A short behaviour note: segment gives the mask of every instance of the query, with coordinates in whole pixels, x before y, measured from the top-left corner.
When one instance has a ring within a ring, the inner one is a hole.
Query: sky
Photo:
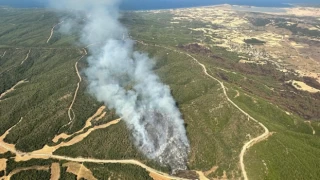
[[[248,5],[257,6],[274,6],[276,7],[283,6],[283,3],[320,3],[319,0],[122,0],[123,2],[121,8],[126,10],[147,9],[157,9],[172,8],[187,7],[200,6],[229,3],[230,4]],[[0,5],[8,5],[14,7],[46,7],[47,0],[0,0]]]

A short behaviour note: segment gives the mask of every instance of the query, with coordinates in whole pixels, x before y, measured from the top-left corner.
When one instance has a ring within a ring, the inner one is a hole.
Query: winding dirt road
[[[201,66],[203,71],[205,75],[219,83],[223,90],[223,92],[228,102],[229,102],[241,112],[249,118],[247,119],[250,119],[256,123],[257,123],[264,129],[264,133],[257,137],[253,139],[252,139],[248,142],[242,147],[241,152],[239,156],[240,160],[240,163],[242,174],[245,180],[248,180],[247,171],[246,173],[244,161],[244,156],[247,150],[255,144],[259,142],[268,138],[270,133],[267,127],[251,116],[231,100],[227,94],[226,88],[222,82],[216,78],[209,74],[208,74],[206,66],[198,61],[196,58],[189,54],[185,52],[183,52],[173,49],[164,46],[156,45],[151,45],[153,46],[162,48],[182,54],[184,54],[188,56],[194,60],[197,64]],[[139,41],[136,41],[144,45],[149,46],[149,45],[143,42]]]
[[[252,139],[243,146],[240,155],[240,164],[242,172],[242,174],[245,180],[248,180],[247,171],[246,173],[244,161],[244,156],[247,150],[248,149],[255,144],[267,138],[268,137],[270,132],[269,131],[266,127],[266,126],[261,123],[257,120],[251,116],[246,112],[242,109],[229,98],[227,94],[226,89],[223,83],[224,82],[222,82],[209,74],[208,73],[206,68],[204,64],[200,63],[197,59],[190,55],[191,54],[186,53],[186,54],[199,64],[202,67],[203,71],[207,76],[216,81],[220,84],[223,90],[225,96],[230,103],[245,115],[250,119],[257,123],[264,129],[264,133],[261,135],[253,139]]]
[[[3,179],[4,180],[10,180],[12,176],[19,173],[23,171],[35,170],[42,171],[49,171],[50,167],[48,166],[30,166],[32,167],[20,168],[16,169],[12,171],[6,176],[2,177]]]
[[[171,179],[180,180],[185,180],[182,178],[178,178],[165,173],[161,172],[149,167],[142,163],[138,161],[133,159],[125,160],[105,160],[89,158],[75,158],[63,156],[54,155],[42,154],[33,154],[32,156],[35,158],[39,159],[43,158],[47,158],[61,160],[67,160],[67,161],[83,163],[83,162],[109,164],[129,164],[138,166],[144,169],[150,173],[154,173],[157,174],[162,177]]]
[[[54,155],[51,153],[42,153],[41,151],[29,152],[28,153],[22,152],[16,150],[14,145],[5,143],[3,140],[4,138],[9,132],[13,128],[10,128],[5,134],[1,136],[0,141],[0,147],[15,154],[17,159],[21,161],[26,161],[32,159],[50,159],[65,160],[73,162],[77,162],[81,163],[88,162],[92,163],[115,164],[129,164],[138,166],[144,169],[150,173],[154,173],[161,177],[172,179],[181,180],[184,178],[178,178],[162,172],[156,170],[144,164],[139,161],[133,159],[125,160],[111,160],[88,158],[78,157],[76,158],[64,156]],[[252,117],[232,101],[227,95],[226,88],[223,83],[214,77],[208,74],[207,70],[204,64],[200,63],[196,58],[187,53],[178,51],[174,49],[169,48],[157,45],[153,46],[164,48],[178,53],[185,54],[194,60],[197,64],[201,66],[205,75],[218,82],[221,86],[224,94],[227,100],[240,111],[250,119],[259,124],[263,128],[265,132],[261,135],[251,140],[244,145],[241,151],[240,156],[240,163],[243,176],[245,180],[248,180],[247,173],[245,170],[245,166],[243,160],[246,150],[255,144],[267,138],[269,134],[269,130],[261,123]],[[72,107],[76,98],[79,87],[82,80],[77,67],[78,61],[75,65],[77,73],[79,80],[74,96],[73,100],[68,110],[68,115],[70,120],[69,124],[71,124],[75,116],[71,117]],[[79,60],[88,54],[85,49],[85,53]],[[49,43],[50,37],[47,42]],[[141,44],[148,45],[143,43]],[[53,31],[51,35],[52,37]]]
[[[63,21],[59,23],[54,25],[51,30],[51,32],[49,38],[48,37],[47,42],[48,44],[51,39],[53,35],[55,27],[61,24],[62,22],[63,24]]]
[[[132,159],[124,160],[109,160],[89,158],[84,158],[80,157],[74,158],[65,156],[53,155],[52,152],[61,147],[72,145],[81,141],[85,137],[93,131],[99,129],[105,128],[111,125],[117,124],[121,120],[119,119],[115,120],[104,125],[103,125],[89,129],[86,133],[78,135],[80,138],[76,137],[68,142],[63,142],[59,144],[53,148],[48,146],[49,148],[44,147],[43,149],[37,151],[31,152],[23,152],[16,150],[15,145],[4,142],[5,138],[9,133],[23,118],[21,118],[19,122],[6,131],[0,138],[0,149],[14,153],[17,156],[15,157],[16,161],[27,161],[31,159],[48,159],[67,160],[67,161],[83,163],[86,162],[94,163],[115,164],[124,164],[135,165],[140,167],[144,169],[151,174],[155,174],[159,177],[166,178],[164,179],[186,180],[183,178],[179,178],[156,170],[144,164],[137,160]],[[87,55],[86,49],[83,49],[85,53],[75,64],[76,71],[79,79],[72,103],[68,109],[68,114],[70,122],[67,124],[71,124],[75,117],[72,107],[75,101],[82,79],[77,66],[79,61]],[[35,167],[30,167],[18,170],[11,173],[17,173],[21,171],[34,169],[45,170],[50,170],[47,166],[43,167],[33,166]],[[54,29],[58,24],[52,28],[50,38],[46,41],[49,42],[52,36]],[[18,85],[25,81],[21,81],[14,86],[10,90],[12,91]],[[22,63],[29,58],[30,49],[26,57]],[[4,93],[0,95],[2,97],[7,93]],[[71,117],[71,110],[73,114],[73,117]],[[10,178],[13,174],[10,174],[9,177]]]
[[[21,66],[29,57],[29,55],[31,51],[31,50],[30,48],[25,58],[21,63]]]
[[[125,160],[109,160],[89,158],[78,157],[76,158],[64,156],[54,155],[52,153],[61,147],[70,146],[77,143],[81,141],[91,133],[95,130],[100,129],[104,129],[108,127],[116,124],[120,122],[120,119],[117,119],[107,123],[108,124],[101,125],[91,128],[86,132],[84,134],[80,134],[67,142],[62,142],[55,146],[51,147],[46,145],[41,149],[36,151],[30,152],[23,152],[16,150],[15,145],[4,142],[4,139],[17,124],[20,123],[23,118],[21,118],[19,122],[6,131],[4,134],[0,136],[0,147],[15,154],[16,154],[15,160],[18,162],[23,161],[28,161],[32,159],[52,159],[63,160],[82,163],[87,162],[93,163],[114,164],[126,164],[135,165],[145,169],[149,173],[157,174],[159,177],[168,178],[166,179],[185,180],[182,178],[178,178],[162,172],[156,170],[144,164],[139,161],[133,159]],[[97,113],[96,119],[100,117]],[[100,112],[99,110],[96,112]]]
[[[25,80],[27,79],[20,81],[8,90],[1,94],[0,95],[0,99],[4,97],[6,95],[15,90],[16,87],[21,84],[28,82],[28,81]]]
[[[50,153],[41,153],[31,152],[27,153],[18,151],[15,149],[14,145],[7,145],[9,144],[2,142],[4,141],[0,141],[0,147],[1,147],[15,154],[16,154],[16,160],[21,161],[27,161],[31,159],[51,159],[64,160],[74,162],[84,163],[85,162],[93,163],[112,164],[126,164],[135,165],[140,167],[143,168],[150,173],[154,173],[161,177],[178,180],[185,180],[185,179],[172,176],[166,173],[161,172],[154,169],[144,164],[139,161],[131,159],[127,160],[108,160],[89,158],[85,158],[79,157],[75,158],[64,156],[54,155]],[[2,139],[4,139],[6,135],[1,135]]]
[[[83,48],[84,54],[84,55],[79,58],[79,60],[75,63],[75,67],[77,75],[79,79],[78,84],[77,82],[77,87],[75,91],[73,99],[68,109],[68,111],[69,123],[63,126],[64,127],[69,125],[73,122],[75,118],[75,114],[73,110],[72,109],[73,106],[75,101],[80,87],[80,83],[82,82],[82,78],[79,72],[78,67],[78,62],[82,59],[87,55],[87,52],[85,48]],[[72,112],[72,116],[71,118],[71,114]]]

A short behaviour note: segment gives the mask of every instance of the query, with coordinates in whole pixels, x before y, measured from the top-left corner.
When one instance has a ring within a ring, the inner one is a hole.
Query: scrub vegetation
[[[150,12],[124,12],[121,20],[129,29],[131,38],[137,40],[136,49],[148,53],[155,61],[154,69],[164,83],[169,86],[184,119],[191,148],[188,165],[189,169],[206,172],[216,166],[217,170],[206,175],[210,178],[220,178],[225,175],[229,178],[238,178],[242,176],[239,164],[239,156],[241,149],[245,143],[263,133],[263,129],[251,120],[228,102],[219,83],[205,75],[202,69],[187,53],[191,54],[207,67],[208,73],[223,82],[227,89],[228,96],[240,107],[266,126],[271,133],[267,140],[260,142],[249,149],[245,155],[246,170],[250,179],[315,179],[320,176],[318,169],[320,165],[319,118],[319,93],[314,94],[298,91],[284,82],[293,77],[303,79],[292,74],[285,74],[277,70],[274,65],[242,64],[238,63],[240,54],[228,51],[220,47],[205,45],[211,41],[200,32],[195,32],[188,29],[207,27],[218,29],[220,27],[196,20],[190,21],[182,20],[177,23],[172,23],[172,14],[165,12],[156,13]],[[83,72],[87,65],[85,59],[80,60],[78,67],[83,79],[73,107],[75,119],[71,125],[65,126],[69,122],[68,109],[72,101],[78,80],[74,65],[83,54],[83,47],[74,45],[78,37],[74,35],[65,35],[56,30],[48,44],[47,40],[54,25],[61,21],[53,12],[40,9],[10,9],[0,9],[0,94],[6,92],[20,81],[26,80],[0,99],[0,135],[4,134],[10,127],[15,126],[3,141],[16,145],[17,150],[28,152],[40,149],[47,144],[56,144],[51,140],[60,133],[73,134],[84,126],[87,119],[93,115],[102,104],[92,97],[87,90],[87,81]],[[72,157],[86,157],[100,159],[136,159],[158,170],[170,172],[168,168],[147,160],[135,147],[124,121],[104,129],[96,130],[79,143],[58,149],[54,154]],[[144,169],[132,165],[83,163],[97,179],[150,179],[149,175]],[[10,172],[17,168],[46,165],[50,166],[53,160],[32,160],[24,162],[14,162],[13,154],[7,153],[0,156],[8,159],[6,173]],[[27,170],[14,175],[11,179],[48,179],[50,172],[34,170]],[[98,123],[104,123],[118,118],[112,109],[108,109],[105,116]],[[60,161],[61,171],[61,179],[75,179],[76,175],[69,173],[62,165],[66,161]],[[264,25],[270,21],[258,20],[257,25]],[[248,43],[264,43],[251,38]],[[23,64],[20,64],[27,56],[30,49],[30,54]],[[304,120],[313,120],[309,125]],[[315,84],[313,80],[307,79],[309,83]],[[314,135],[310,125],[314,128]]]

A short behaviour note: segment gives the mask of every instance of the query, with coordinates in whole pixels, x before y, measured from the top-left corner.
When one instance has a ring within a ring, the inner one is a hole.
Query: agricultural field
[[[148,159],[134,145],[130,131],[123,120],[117,116],[115,110],[98,101],[88,90],[88,80],[85,74],[89,52],[87,47],[79,42],[79,35],[76,29],[72,34],[66,34],[61,31],[64,16],[70,16],[67,12],[63,15],[44,9],[22,9],[0,8],[0,179],[156,179],[317,179],[320,175],[318,169],[320,165],[320,61],[319,57],[320,31],[318,14],[311,13],[307,16],[301,16],[302,11],[312,12],[314,8],[299,9],[295,11],[288,9],[284,12],[252,12],[227,5],[220,6],[169,10],[123,12],[120,21],[129,29],[129,38],[135,39],[135,49],[148,54],[154,62],[154,70],[164,84],[168,85],[184,120],[188,138],[190,142],[190,152],[188,156],[188,170],[173,173],[170,168]],[[80,28],[83,22],[77,22]]]

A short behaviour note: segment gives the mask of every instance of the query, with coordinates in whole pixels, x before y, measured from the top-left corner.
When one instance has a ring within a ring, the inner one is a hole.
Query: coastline
[[[163,10],[178,9],[193,8],[197,8],[215,6],[219,6],[228,4],[229,5],[233,6],[256,7],[277,8],[285,8],[292,7],[295,5],[288,3],[269,3],[255,2],[249,3],[233,2],[235,3],[230,2],[222,3],[224,2],[219,2],[213,3],[215,2],[191,3],[181,3],[177,4],[173,3],[155,3],[154,1],[154,4],[150,3],[146,5],[140,4],[133,4],[135,3],[125,4],[120,6],[120,9],[124,11],[137,11],[158,10]],[[0,3],[0,8],[6,7],[23,9],[28,8],[44,8],[48,7],[48,3],[44,2],[40,3],[35,2],[27,4],[27,3],[18,4],[18,3],[5,2],[1,4]]]

